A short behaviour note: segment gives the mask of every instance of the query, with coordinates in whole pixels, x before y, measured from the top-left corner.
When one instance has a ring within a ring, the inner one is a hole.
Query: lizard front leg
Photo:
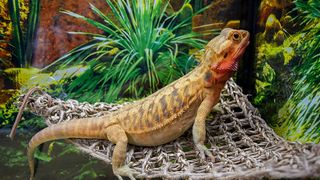
[[[135,179],[134,176],[137,172],[126,165],[124,165],[125,160],[126,156],[127,146],[128,141],[127,136],[124,130],[118,125],[113,125],[109,127],[107,127],[104,131],[104,132],[108,139],[110,141],[116,145],[113,152],[112,159],[112,168],[115,175],[120,179],[122,179],[121,175],[122,176],[126,176],[130,178],[131,180]]]
[[[215,98],[212,96],[207,96],[200,105],[198,109],[197,113],[193,127],[192,131],[193,135],[193,140],[197,149],[198,149],[200,153],[200,157],[203,159],[205,159],[205,154],[210,157],[212,161],[214,161],[214,157],[212,154],[204,144],[205,140],[206,133],[205,124],[206,118],[212,109],[215,104],[217,103],[219,98]]]

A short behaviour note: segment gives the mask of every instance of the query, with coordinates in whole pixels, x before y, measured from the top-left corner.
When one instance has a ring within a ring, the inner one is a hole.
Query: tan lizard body
[[[232,75],[236,69],[238,60],[243,53],[249,42],[249,32],[242,30],[224,29],[221,34],[209,42],[203,55],[201,64],[192,71],[186,75],[151,95],[141,100],[126,106],[116,111],[101,117],[72,120],[51,126],[44,129],[37,133],[31,140],[28,147],[28,156],[31,175],[31,180],[34,175],[34,168],[33,157],[35,148],[44,142],[58,139],[75,138],[90,138],[105,139],[110,141],[116,145],[112,157],[112,165],[114,174],[121,178],[121,176],[127,176],[134,180],[133,174],[138,173],[124,165],[126,155],[127,143],[142,146],[154,146],[163,144],[171,141],[179,137],[189,128],[193,125],[193,140],[202,157],[206,155],[213,159],[211,152],[204,146],[205,136],[205,121],[206,117],[219,100],[220,93],[226,82]]]

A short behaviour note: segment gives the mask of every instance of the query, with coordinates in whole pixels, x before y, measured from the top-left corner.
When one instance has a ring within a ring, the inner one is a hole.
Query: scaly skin
[[[28,157],[31,174],[31,180],[34,175],[34,163],[33,161],[34,151],[37,146],[47,141],[70,138],[88,138],[105,139],[110,141],[116,145],[112,157],[112,165],[114,173],[121,179],[121,176],[127,176],[133,180],[136,172],[123,164],[126,156],[127,143],[140,146],[157,146],[171,141],[179,137],[189,128],[193,125],[192,132],[195,146],[199,151],[202,158],[206,155],[213,159],[214,158],[210,151],[204,146],[205,136],[205,119],[212,109],[217,103],[220,97],[220,93],[226,82],[237,68],[237,62],[243,53],[249,42],[249,32],[242,30],[224,29],[219,36],[216,37],[207,44],[205,53],[199,66],[186,75],[151,95],[141,100],[102,117],[81,119],[73,120],[50,126],[42,130],[32,137],[28,147]]]

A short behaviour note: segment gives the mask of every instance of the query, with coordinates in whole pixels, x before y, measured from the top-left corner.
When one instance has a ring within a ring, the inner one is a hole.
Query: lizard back
[[[127,133],[128,134],[141,134],[153,132],[158,129],[162,128],[178,118],[180,118],[185,111],[195,104],[199,104],[202,92],[202,84],[199,80],[200,73],[198,73],[199,66],[192,71],[183,77],[173,82],[167,86],[159,90],[153,94],[143,99],[132,104],[128,105],[124,107],[118,111],[114,112],[113,117],[118,119],[118,122]]]

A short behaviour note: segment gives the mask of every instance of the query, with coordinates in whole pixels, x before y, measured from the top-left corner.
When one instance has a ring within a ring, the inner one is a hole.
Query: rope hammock
[[[194,147],[191,130],[187,131],[183,136],[174,141],[164,145],[155,147],[140,147],[129,145],[127,152],[126,164],[141,173],[135,178],[158,178],[179,179],[183,178],[196,179],[206,179],[210,178],[219,179],[236,179],[260,177],[275,178],[301,178],[320,177],[320,144],[301,144],[297,142],[289,142],[276,135],[275,133],[260,116],[258,110],[251,105],[247,98],[233,80],[229,80],[221,94],[220,103],[221,112],[212,112],[207,118],[206,130],[207,134],[206,139],[206,145],[215,157],[214,163],[208,157],[206,161],[202,161]],[[80,103],[75,100],[62,101],[42,92],[43,93],[35,93],[28,98],[27,105],[30,111],[40,116],[44,117],[48,126],[73,119],[88,117],[97,117],[109,112],[117,110],[127,103],[119,105],[115,104],[97,103],[93,104],[85,103]],[[102,140],[76,139],[71,139],[71,142],[81,150],[98,159],[110,164],[114,145],[107,141]]]

